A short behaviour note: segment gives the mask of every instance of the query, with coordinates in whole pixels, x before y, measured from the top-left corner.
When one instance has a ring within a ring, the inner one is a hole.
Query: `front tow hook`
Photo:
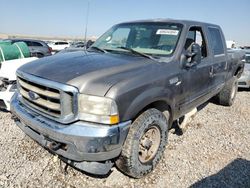
[[[16,121],[20,121],[20,120],[16,115],[12,114],[11,117],[11,119],[15,121],[16,123]]]
[[[49,142],[48,148],[54,151],[56,151],[62,147],[64,145],[62,143],[52,142],[50,144]]]

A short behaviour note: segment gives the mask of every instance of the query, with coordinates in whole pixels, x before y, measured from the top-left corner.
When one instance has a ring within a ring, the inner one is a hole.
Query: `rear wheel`
[[[40,58],[44,57],[44,54],[37,52],[31,54],[33,55],[31,56],[35,57]]]
[[[219,104],[226,106],[231,106],[233,103],[235,99],[237,93],[238,87],[237,77],[234,76],[233,78],[226,83],[224,87],[220,92],[217,97],[218,99]]]
[[[116,162],[116,166],[123,172],[128,175],[135,178],[139,178],[149,173],[153,170],[160,160],[166,145],[168,132],[168,125],[169,113],[164,114],[156,109],[149,109],[143,113],[135,120],[131,126],[127,137],[122,150],[121,154]]]

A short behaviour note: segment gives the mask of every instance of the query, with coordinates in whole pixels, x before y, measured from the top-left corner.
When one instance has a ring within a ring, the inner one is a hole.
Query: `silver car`
[[[238,83],[238,87],[243,88],[250,88],[250,50],[248,50],[247,52],[246,50],[246,54],[245,65],[244,70],[241,77],[239,78]]]

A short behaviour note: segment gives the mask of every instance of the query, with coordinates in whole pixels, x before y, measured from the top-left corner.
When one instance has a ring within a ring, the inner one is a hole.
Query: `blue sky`
[[[187,1],[183,0],[126,0],[120,1],[116,0],[89,0],[90,4],[89,15],[88,36],[99,36],[113,25],[120,22],[140,19],[157,18],[164,18],[187,19],[209,22],[218,24],[222,27],[227,39],[234,40],[241,45],[250,45],[250,0],[242,0],[238,1],[232,0],[209,0],[205,1],[199,0],[191,0]],[[0,33],[41,35],[62,36],[84,36],[86,20],[87,0],[45,0],[41,1],[31,0],[1,0],[1,9],[0,14],[1,16]]]

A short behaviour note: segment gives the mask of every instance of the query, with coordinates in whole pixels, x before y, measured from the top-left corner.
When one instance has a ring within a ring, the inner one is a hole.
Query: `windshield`
[[[151,23],[132,23],[120,24],[113,27],[109,30],[96,41],[92,46],[101,49],[108,51],[118,51],[120,52],[125,50],[120,47],[133,49],[135,51],[146,54],[156,56],[167,56],[172,55],[175,49],[181,32],[182,26],[181,24],[171,23],[159,23],[153,22]]]

